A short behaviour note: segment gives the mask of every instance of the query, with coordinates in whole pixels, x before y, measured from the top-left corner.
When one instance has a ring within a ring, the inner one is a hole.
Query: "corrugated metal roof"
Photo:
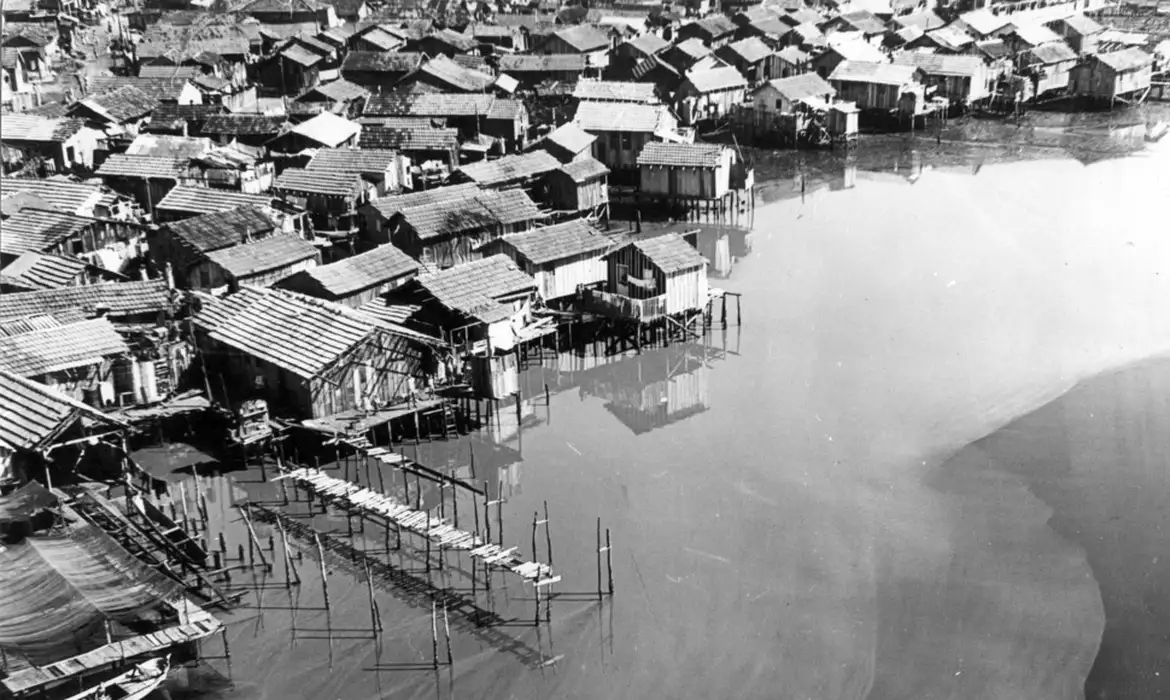
[[[539,209],[526,193],[518,189],[501,191],[482,190],[457,199],[440,200],[427,205],[404,208],[401,212],[404,221],[414,229],[420,239],[424,240],[504,225],[536,220],[542,217]]]
[[[155,209],[200,214],[227,211],[241,207],[266,207],[272,204],[273,199],[272,195],[246,194],[234,191],[179,184],[170,190],[167,195],[156,204]]]
[[[421,310],[422,306],[417,304],[394,303],[382,298],[376,298],[359,307],[359,311],[366,313],[377,318],[383,322],[394,324],[406,324],[415,313]]]
[[[893,57],[894,64],[914,66],[920,69],[927,75],[936,75],[974,77],[984,70],[984,64],[981,58],[974,56],[931,54],[919,52],[901,52]]]
[[[33,179],[4,177],[0,179],[0,193],[19,192],[31,192],[50,204],[56,209],[70,214],[91,215],[95,204],[105,196],[101,187],[56,179]]]
[[[245,244],[223,248],[207,253],[207,258],[238,280],[251,276],[287,267],[306,260],[319,258],[319,254],[315,246],[297,235],[283,233]]]
[[[980,9],[960,14],[958,20],[969,27],[980,35],[987,36],[1011,24],[1010,19],[996,15],[987,9]]]
[[[34,377],[58,371],[97,364],[105,358],[130,352],[129,347],[106,318],[96,318],[53,328],[0,338],[0,369],[25,377]]]
[[[32,450],[40,448],[80,416],[114,425],[126,425],[122,421],[106,415],[47,386],[4,370],[0,370],[0,417],[0,444],[10,449]]]
[[[305,192],[315,194],[349,197],[359,197],[364,190],[364,184],[358,175],[343,173],[337,173],[308,170],[301,168],[290,168],[282,172],[273,185],[273,190],[294,193]]]
[[[469,66],[440,54],[425,61],[416,71],[414,75],[430,75],[458,90],[466,92],[480,92],[490,87],[496,77],[478,69],[481,66]]]
[[[664,235],[632,241],[630,244],[636,247],[652,262],[666,274],[697,268],[706,264],[706,259],[692,246],[676,233],[669,233]]]
[[[323,56],[310,50],[302,45],[296,44],[290,44],[282,49],[279,53],[281,57],[303,66],[310,67],[318,63],[323,60]]]
[[[582,159],[571,162],[561,167],[561,170],[567,175],[576,183],[580,184],[609,174],[611,170],[599,161],[591,157],[587,157]]]
[[[1057,21],[1062,22],[1071,29],[1082,36],[1086,36],[1098,33],[1104,31],[1104,27],[1092,19],[1082,14],[1075,14]]]
[[[458,145],[458,130],[453,128],[408,128],[374,125],[365,125],[359,137],[359,145],[361,149],[373,148],[378,149],[395,149],[403,151],[435,151],[455,149]]]
[[[304,122],[293,127],[292,132],[306,138],[310,139],[328,147],[336,147],[357,135],[362,127],[356,123],[328,112],[323,112]]]
[[[425,336],[389,326],[377,318],[342,305],[278,289],[262,289],[246,286],[235,293],[216,302],[194,317],[195,324],[207,331],[212,339],[307,379],[311,378],[335,362],[350,349],[372,337],[378,329],[388,330],[394,334],[423,342],[434,342]]]
[[[815,73],[809,73],[771,80],[766,85],[776,90],[789,101],[797,101],[812,97],[821,97],[834,95],[836,91],[829,83]]]
[[[188,170],[189,158],[175,158],[163,156],[144,156],[123,153],[119,154],[111,154],[102,164],[97,171],[97,175],[105,177],[118,177],[178,179],[186,175]]]
[[[735,89],[747,87],[747,81],[736,68],[729,66],[723,66],[700,71],[688,72],[686,76],[688,81],[701,93]]]
[[[80,312],[90,314],[101,308],[107,309],[111,317],[132,316],[164,311],[171,307],[170,293],[164,280],[154,280],[88,285],[40,291],[6,294],[0,295],[0,318],[24,317],[40,314],[51,314],[58,317],[61,313],[73,314]]]
[[[1097,54],[1095,58],[1116,72],[1122,72],[1139,69],[1153,62],[1153,56],[1138,48],[1130,48],[1109,53]]]
[[[609,238],[582,220],[573,220],[567,222],[522,233],[506,235],[503,239],[534,265],[538,265],[592,253],[599,253],[608,249],[613,244]]]
[[[654,55],[666,49],[670,44],[664,39],[656,34],[648,33],[631,39],[628,43],[647,56]]]
[[[1063,41],[1060,36],[1047,27],[1037,23],[1027,23],[1029,24],[1016,25],[1011,34],[1017,37],[1025,43],[1032,46],[1038,46],[1045,43],[1059,41]]]
[[[466,177],[484,187],[514,182],[541,175],[559,168],[562,163],[546,151],[538,150],[526,153],[509,155],[493,160],[485,160],[461,166],[459,170]]]
[[[547,135],[544,140],[571,153],[579,153],[590,148],[597,137],[584,131],[573,122],[568,122]]]
[[[899,85],[903,85],[913,82],[918,72],[917,68],[913,66],[901,65],[863,61],[842,61],[829,77],[830,82],[835,81]]]
[[[298,273],[314,279],[321,287],[337,297],[344,297],[388,282],[418,272],[420,266],[418,262],[394,246],[386,244],[360,254],[326,265],[320,266]]]
[[[25,208],[6,219],[1,226],[3,233],[0,237],[0,251],[6,254],[20,254],[26,252],[42,252],[54,246],[68,237],[96,223],[95,219],[75,215],[64,212]]]
[[[728,45],[725,50],[720,52],[729,54],[734,58],[741,60],[749,64],[753,64],[762,61],[774,52],[760,37],[750,37],[734,42]]]
[[[212,149],[212,140],[206,137],[194,137],[159,134],[150,134],[144,133],[137,136],[126,149],[125,154],[133,156],[143,156],[162,157],[179,160],[196,158],[205,154]]]
[[[586,24],[581,24],[555,32],[555,35],[567,44],[579,52],[584,53],[607,49],[611,46],[609,36],[602,30],[594,26]]]
[[[214,212],[167,224],[166,229],[190,245],[192,249],[205,253],[241,244],[248,240],[267,236],[278,227],[260,208],[247,206],[230,210]]]
[[[75,258],[53,255],[45,255],[35,252],[26,252],[0,271],[0,283],[28,291],[59,288],[76,282],[78,276],[86,270],[86,263]]]
[[[626,103],[580,102],[573,121],[582,129],[589,132],[654,132],[666,125],[668,113],[665,106]]]
[[[678,43],[674,45],[674,49],[692,59],[697,60],[711,54],[712,50],[698,38],[690,38]]]
[[[418,279],[420,285],[445,307],[485,322],[493,322],[509,316],[511,309],[500,304],[498,300],[538,288],[534,279],[520,270],[512,260],[504,255],[495,255],[434,273],[421,275]]]
[[[587,100],[652,104],[659,102],[656,92],[656,86],[652,83],[596,80],[581,80],[576,84],[573,96],[579,100]]]
[[[714,168],[721,165],[724,146],[717,144],[697,144],[650,142],[645,145],[639,154],[637,160],[637,165]]]

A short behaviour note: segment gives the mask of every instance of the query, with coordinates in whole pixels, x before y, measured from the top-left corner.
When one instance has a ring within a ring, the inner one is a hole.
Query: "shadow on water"
[[[1083,689],[1088,700],[1169,697],[1170,693],[1170,606],[1166,594],[1170,573],[1170,508],[1166,495],[1170,486],[1170,433],[1163,428],[1170,419],[1170,359],[1161,358],[1087,380],[1063,396],[963,449],[940,469],[939,486],[946,489],[964,480],[963,473],[1006,473],[1022,478],[1030,490],[1053,510],[1048,524],[1064,537],[1083,548],[1099,588],[1105,611],[1105,627],[1097,655]]]

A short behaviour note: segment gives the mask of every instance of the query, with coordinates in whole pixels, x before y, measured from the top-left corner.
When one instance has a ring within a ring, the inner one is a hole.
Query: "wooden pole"
[[[447,657],[447,663],[449,666],[453,664],[453,657],[451,643],[450,631],[447,605],[445,603],[443,607],[443,613],[446,645]]]
[[[601,557],[602,553],[601,528],[601,519],[599,516],[597,519],[596,539],[597,575],[597,593],[599,601],[602,597],[602,562]]]
[[[189,525],[189,513],[187,505],[187,498],[185,490],[185,483],[181,481],[179,484],[180,499],[183,516],[183,530],[188,531]]]
[[[610,539],[610,533],[609,528],[606,528],[606,563],[608,582],[608,592],[611,597],[614,593],[612,570],[612,547]]]
[[[294,567],[288,543],[287,535],[284,528],[282,519],[278,518],[276,519],[281,538],[283,555],[286,566],[286,588],[291,587],[294,576],[298,586],[300,583],[300,578]]]
[[[503,545],[503,532],[502,509],[503,500],[502,491],[502,483],[497,483],[497,521],[498,527],[497,529],[498,545],[502,547]]]
[[[484,511],[485,531],[486,535],[485,542],[490,543],[492,539],[491,535],[490,514],[489,487],[488,483],[485,479],[484,484]]]
[[[437,669],[438,667],[438,658],[437,629],[437,618],[436,603],[432,600],[432,641],[433,663],[433,667]]]
[[[551,543],[551,538],[547,501],[543,501],[544,513],[544,524],[546,536],[546,546],[548,561],[550,568],[553,564],[553,557]]]
[[[319,535],[314,531],[314,538],[319,556],[320,569],[323,592],[324,600],[325,609],[329,611],[331,607],[330,603],[326,564],[324,550]]]
[[[371,570],[367,559],[365,562],[365,569],[369,600],[370,612],[374,631],[380,633],[383,629],[381,623],[374,591],[373,580]]]
[[[532,525],[531,541],[533,561],[539,561],[539,557],[537,551],[537,535],[539,515],[535,510]]]

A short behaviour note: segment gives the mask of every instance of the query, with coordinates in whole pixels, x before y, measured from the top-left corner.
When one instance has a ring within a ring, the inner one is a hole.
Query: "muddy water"
[[[432,659],[430,605],[391,587],[375,592],[385,631],[371,638],[367,589],[360,574],[330,559],[331,611],[323,610],[319,572],[306,547],[300,588],[286,589],[281,561],[231,622],[232,687],[203,671],[174,683],[173,697],[262,698],[492,697],[979,698],[1080,697],[1093,670],[1092,697],[1152,697],[1109,691],[1153,674],[1127,643],[1155,638],[1134,597],[1152,604],[1159,567],[1126,568],[1166,542],[1125,536],[1148,521],[1119,513],[1130,506],[1162,507],[1152,494],[1137,502],[1118,474],[1146,486],[1165,476],[1159,443],[1142,439],[1161,424],[1112,411],[1109,433],[1082,431],[1085,419],[1040,421],[1068,429],[1023,439],[1028,449],[1009,453],[964,447],[1062,395],[1079,380],[1170,349],[1170,327],[1163,314],[1170,289],[1170,242],[1159,219],[1170,191],[1170,152],[1164,144],[1125,158],[1084,163],[1066,156],[1004,164],[930,155],[938,143],[899,148],[897,168],[866,169],[867,153],[810,164],[821,173],[800,197],[799,179],[785,180],[756,213],[750,247],[739,238],[733,266],[712,283],[744,294],[743,327],[600,367],[564,360],[533,371],[532,386],[550,385],[550,406],[540,396],[481,436],[418,446],[423,463],[458,465],[470,477],[469,451],[476,453],[474,478],[505,490],[504,539],[530,552],[533,513],[548,504],[560,591],[595,592],[595,518],[613,531],[615,595],[608,603],[561,600],[552,605],[550,624],[532,628],[532,592],[497,575],[491,600],[480,590],[477,604],[516,621],[487,635],[453,615],[453,667],[434,672],[406,667]],[[279,502],[279,491],[252,472],[210,480],[213,528],[226,523],[230,550],[245,537],[229,506],[234,497]],[[390,561],[416,578],[440,583],[444,575],[424,572],[420,553],[391,551]],[[313,526],[348,539],[344,517],[314,515]],[[371,528],[353,541],[384,558],[384,536]],[[1107,550],[1089,541],[1105,526],[1113,537]],[[450,576],[451,584],[470,589],[470,578]]]

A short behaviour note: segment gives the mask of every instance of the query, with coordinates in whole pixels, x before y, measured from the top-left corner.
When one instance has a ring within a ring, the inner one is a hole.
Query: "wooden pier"
[[[487,541],[478,534],[461,530],[448,523],[445,518],[435,518],[429,513],[400,503],[378,492],[329,475],[317,469],[297,468],[280,475],[275,479],[291,479],[298,485],[312,492],[324,502],[332,504],[349,512],[356,512],[359,516],[379,519],[388,525],[423,537],[441,549],[467,551],[472,558],[480,560],[485,565],[510,571],[525,580],[539,586],[544,586],[557,582],[550,566],[545,563],[526,561],[516,553],[517,547],[507,548]]]

